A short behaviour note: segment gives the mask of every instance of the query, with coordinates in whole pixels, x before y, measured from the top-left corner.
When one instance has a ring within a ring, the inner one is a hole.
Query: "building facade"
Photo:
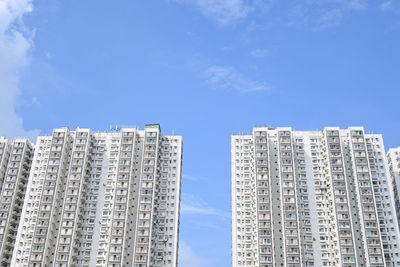
[[[160,125],[146,125],[145,129],[129,128],[108,132],[93,132],[89,129],[77,128],[74,132],[65,127],[54,129],[52,135],[38,137],[32,161],[32,167],[26,183],[27,192],[23,203],[20,223],[16,233],[16,242],[10,258],[11,266],[176,266],[178,255],[180,196],[182,157],[182,137],[173,135],[162,135]]]
[[[0,266],[9,266],[10,264],[19,224],[22,211],[22,207],[24,200],[33,154],[33,146],[28,139],[16,139],[12,142],[0,136]]]
[[[399,224],[399,229],[400,227],[400,197],[399,193],[400,187],[400,147],[396,147],[398,148],[392,148],[388,150],[387,156],[391,178],[392,185],[394,193],[395,203],[395,207]]]
[[[351,127],[347,129],[328,127],[321,131],[294,131],[290,128],[281,128],[255,127],[250,135],[233,135],[231,139],[232,233],[232,256],[233,266],[286,266],[290,267],[311,266],[400,266],[399,230],[394,205],[394,195],[387,161],[381,135],[365,134],[363,127]]]

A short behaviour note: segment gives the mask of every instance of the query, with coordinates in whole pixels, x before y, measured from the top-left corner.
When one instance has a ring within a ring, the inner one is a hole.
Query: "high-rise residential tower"
[[[33,145],[26,139],[15,139],[12,143],[3,137],[0,137],[0,266],[9,266],[10,264],[17,232],[20,221],[21,213],[29,175],[33,153]]]
[[[328,127],[321,131],[294,131],[290,128],[274,128],[262,127],[254,127],[252,134],[244,135],[233,135],[231,141],[232,225],[232,254],[233,266],[286,266],[290,267],[311,266],[341,266],[346,267],[365,266],[400,266],[399,231],[395,214],[393,190],[381,135],[365,134],[363,127],[352,127],[348,129],[340,129],[336,127]]]
[[[26,195],[11,263],[14,266],[108,266],[118,267],[127,266],[177,266],[182,156],[182,137],[173,135],[162,135],[160,125],[146,125],[145,130],[134,128],[123,128],[119,131],[101,132],[93,132],[89,129],[77,128],[74,132],[65,127],[54,129],[52,135],[38,137],[27,187]]]
[[[399,229],[400,227],[400,175],[400,147],[396,147],[398,148],[393,148],[389,149],[387,155],[391,177],[392,180],[391,180],[393,188],[395,201],[395,207],[399,224]]]

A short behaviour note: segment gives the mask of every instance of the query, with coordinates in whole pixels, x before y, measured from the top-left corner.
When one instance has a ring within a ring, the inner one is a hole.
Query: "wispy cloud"
[[[336,0],[333,2],[337,2],[343,4],[341,5],[345,5],[346,8],[353,10],[366,10],[368,6],[368,5],[366,0]]]
[[[398,5],[397,6],[393,0],[383,2],[380,6],[380,9],[384,12],[389,12],[397,14],[400,14],[400,7]]]
[[[318,0],[312,0],[304,1],[296,0],[298,4],[299,3],[313,7],[322,8],[326,8],[330,9],[333,8],[337,8],[351,10],[364,10],[368,8],[368,0],[326,0],[322,1]]]
[[[0,3],[0,95],[0,134],[5,135],[11,138],[13,137],[26,136],[32,139],[38,135],[39,131],[35,130],[28,131],[24,129],[22,118],[17,114],[16,109],[18,98],[20,92],[19,83],[22,69],[28,65],[29,61],[29,57],[28,53],[31,46],[32,31],[27,30],[22,23],[23,16],[32,11],[33,6],[31,0],[2,0]]]
[[[322,15],[319,18],[315,27],[315,29],[320,29],[336,26],[341,22],[343,16],[343,12],[341,9],[335,8],[337,9],[332,9],[327,11]]]
[[[183,195],[182,193],[181,213],[183,214],[200,215],[207,215],[216,216],[229,217],[229,214],[227,212],[216,209],[210,206],[203,200],[191,194],[185,193]]]
[[[240,93],[246,93],[258,91],[267,91],[271,89],[265,82],[261,81],[254,80],[246,76],[234,68],[226,66],[210,66],[205,72],[206,79],[206,83],[215,88],[220,89],[234,90]]]
[[[335,26],[341,24],[344,18],[347,13],[360,11],[368,9],[368,0],[290,0],[285,3],[277,0],[166,0],[166,1],[180,4],[184,4],[196,7],[203,15],[217,22],[221,25],[227,25],[234,24],[247,18],[253,18],[248,27],[249,30],[254,29],[255,24],[253,19],[258,16],[250,16],[258,13],[263,19],[272,21],[274,16],[269,16],[265,13],[275,10],[281,13],[284,17],[279,19],[279,23],[286,19],[288,25],[300,26],[304,23],[314,29],[321,29]],[[393,0],[387,0],[384,4],[389,2],[393,2]]]
[[[260,58],[264,57],[269,54],[269,50],[265,49],[256,49],[252,51],[251,50],[251,55],[254,57]]]
[[[380,6],[380,9],[383,11],[391,11],[393,7],[393,5],[392,1],[387,1],[383,2]]]
[[[307,26],[315,30],[319,30],[340,25],[346,16],[351,13],[363,11],[368,9],[368,0],[328,0],[324,1],[316,0],[310,0],[306,1],[302,0],[292,0],[291,16],[288,20],[288,24],[296,27],[303,26]]]
[[[319,1],[313,0],[320,5],[320,9],[322,10],[322,14],[317,19],[317,25],[315,25],[315,29],[321,29],[336,26],[342,23],[345,15],[352,12],[359,12],[365,10],[367,10],[368,6],[367,4],[367,0],[333,0],[327,1],[324,4],[323,1]]]
[[[195,253],[191,246],[184,241],[182,239],[179,243],[179,264],[177,264],[181,267],[200,267],[209,266],[210,262],[206,259],[202,257]]]
[[[252,9],[248,1],[242,0],[169,0],[172,2],[183,4],[192,5],[199,9],[203,15],[207,17],[212,19],[222,25],[227,25],[235,23],[240,20],[246,18]]]

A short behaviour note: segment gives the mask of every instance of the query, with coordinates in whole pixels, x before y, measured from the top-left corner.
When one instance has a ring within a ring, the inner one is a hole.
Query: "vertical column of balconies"
[[[335,214],[332,214],[332,220],[336,221],[338,234],[341,262],[340,261],[341,266],[352,267],[357,265],[354,240],[352,226],[346,181],[342,153],[341,142],[338,129],[325,130],[325,141],[327,145],[329,173],[331,177],[332,190],[334,201],[334,206]]]
[[[100,242],[100,230],[103,225],[101,221],[103,210],[103,203],[105,195],[105,190],[107,177],[109,152],[107,155],[109,149],[107,144],[110,143],[110,138],[108,133],[93,133],[93,158],[91,168],[91,176],[89,183],[88,193],[86,197],[85,205],[85,209],[88,215],[84,217],[85,221],[82,225],[82,229],[86,229],[86,234],[83,235],[82,244],[83,249],[80,257],[79,258],[83,267],[96,266]]]
[[[380,231],[381,238],[385,256],[386,266],[392,266],[390,254],[393,254],[394,248],[391,248],[390,240],[391,236],[387,234],[389,234],[390,229],[387,229],[385,221],[389,217],[385,216],[386,214],[386,205],[390,197],[387,192],[388,190],[387,185],[382,184],[379,171],[379,166],[377,166],[377,155],[375,155],[376,152],[374,146],[374,141],[367,137],[366,141],[368,160],[371,173],[371,177],[374,193]],[[384,192],[383,188],[386,188],[386,192]],[[387,198],[385,201],[385,197]]]
[[[254,144],[251,136],[233,136],[231,140],[232,156],[231,154],[232,166],[232,231],[233,229],[232,239],[234,243],[233,252],[233,265],[237,266],[254,265],[258,264],[258,249],[257,226],[256,202],[254,168],[254,161],[253,148]]]
[[[333,266],[331,243],[333,238],[331,235],[334,222],[330,221],[329,217],[333,212],[327,192],[327,179],[323,176],[324,167],[323,169],[321,138],[323,134],[319,131],[310,134],[306,133],[302,136],[304,143],[300,145],[301,147],[304,144],[304,155],[306,174],[307,193],[299,197],[304,198],[308,200],[312,245],[306,242],[306,249],[302,249],[303,253],[307,249],[312,251],[309,256],[312,254],[312,259],[307,258],[304,264],[306,266]],[[301,153],[295,155],[301,160]]]
[[[240,226],[240,221],[238,213],[239,213],[240,197],[240,188],[239,186],[241,182],[240,179],[240,175],[238,172],[237,168],[240,168],[236,162],[239,161],[239,156],[240,154],[238,150],[240,140],[238,136],[232,135],[231,138],[231,202],[232,200],[231,209],[232,236],[232,265],[238,265],[239,258],[238,257],[238,253],[241,253],[241,246],[238,239],[238,230]]]
[[[250,136],[246,136],[240,140],[239,147],[239,158],[237,170],[240,177],[239,192],[240,204],[237,204],[238,210],[237,214],[239,224],[237,228],[238,234],[236,238],[240,240],[239,244],[241,252],[238,253],[239,260],[237,265],[255,265],[259,262],[258,257],[258,248],[257,215],[256,184],[255,169],[254,141]]]
[[[283,215],[281,190],[280,167],[279,155],[278,148],[279,148],[278,131],[272,129],[268,129],[267,134],[267,138],[268,144],[267,144],[269,164],[270,189],[271,197],[270,196],[271,204],[271,214],[272,218],[271,222],[272,226],[273,246],[273,256],[274,266],[284,266],[286,258],[284,253],[285,249],[284,243],[283,222]]]
[[[15,266],[24,267],[28,266],[29,258],[33,239],[32,239],[39,211],[39,206],[46,172],[51,143],[51,136],[42,136],[37,138],[37,141],[33,158],[31,170],[29,175],[27,188],[19,226],[11,266]]]
[[[105,175],[107,176],[105,184],[104,200],[101,211],[102,213],[100,224],[100,232],[96,266],[104,266],[107,264],[109,247],[110,247],[110,239],[111,233],[112,221],[114,202],[116,192],[118,167],[119,160],[121,147],[121,140],[122,138],[120,133],[110,133],[107,137],[106,141],[105,154],[106,160],[105,164],[107,164],[106,169]]]
[[[391,177],[391,181],[394,194],[395,206],[396,213],[397,215],[398,227],[400,230],[400,148],[395,149],[391,148],[387,154],[390,175]]]
[[[256,187],[256,193],[258,241],[258,256],[259,262],[258,266],[263,267],[272,267],[274,262],[273,257],[273,245],[272,247],[273,239],[272,233],[271,198],[271,188],[270,186],[271,182],[269,170],[268,143],[268,133],[266,128],[264,129],[258,128],[253,131],[255,167]]]
[[[158,154],[160,138],[160,129],[158,125],[147,125],[145,131],[144,145],[142,165],[142,169],[139,187],[139,195],[138,222],[136,226],[136,240],[134,252],[134,259],[133,259],[135,266],[141,267],[148,266],[150,262],[150,255],[153,225],[153,214],[155,195],[155,183],[158,176]]]
[[[5,182],[7,167],[10,154],[10,149],[11,145],[9,141],[1,135],[0,140],[0,192],[2,191],[2,187],[4,182]],[[5,217],[6,219],[8,215],[8,213],[4,208],[0,207],[0,222],[3,224],[0,224],[0,250],[5,242],[4,239],[6,223]],[[6,211],[5,213],[3,212]]]
[[[8,160],[10,155],[11,145],[9,141],[5,138],[1,136],[0,139],[0,191],[4,180],[7,167]]]
[[[52,265],[55,244],[57,235],[60,203],[61,195],[63,192],[66,173],[66,161],[69,155],[69,147],[70,143],[69,130],[62,128],[53,131],[52,141],[43,189],[39,205],[39,212],[33,236],[33,242],[30,254],[29,266],[48,266]],[[72,240],[66,240],[66,242],[70,241]]]
[[[315,242],[319,243],[321,254],[320,253],[321,259],[320,257],[321,264],[326,264],[323,266],[333,266],[332,261],[331,254],[332,248],[330,242],[331,238],[329,228],[332,227],[330,216],[332,216],[331,210],[329,210],[330,206],[328,198],[327,187],[326,182],[323,176],[323,172],[322,155],[321,146],[318,142],[317,138],[310,140],[310,148],[313,180],[313,188],[315,193],[316,213],[316,217],[318,224],[318,228],[313,231],[317,231],[318,235]],[[316,262],[320,259],[319,258],[315,258]],[[312,194],[308,197],[313,198]]]
[[[168,226],[169,228],[168,220],[175,220],[169,216],[170,209],[169,196],[168,191],[173,190],[169,188],[169,177],[172,173],[173,169],[177,169],[173,161],[172,153],[176,145],[173,141],[163,137],[161,140],[161,150],[159,155],[160,159],[160,164],[159,168],[160,172],[160,177],[158,181],[156,181],[156,187],[157,197],[155,198],[154,213],[155,220],[152,239],[152,247],[150,263],[151,266],[171,266],[168,262],[171,257],[168,252],[169,245],[174,240],[170,240]]]
[[[315,193],[315,201],[316,207],[314,212],[316,213],[316,220],[318,227],[313,231],[316,232],[320,251],[320,257],[317,257],[315,263],[320,262],[324,266],[334,266],[339,264],[340,258],[338,246],[337,225],[335,214],[335,204],[332,194],[332,184],[330,176],[330,169],[327,158],[328,158],[326,151],[326,144],[322,134],[320,136],[310,139],[310,147],[309,147],[311,155],[313,179],[313,184],[312,188]],[[313,194],[309,196],[312,198]]]
[[[294,155],[296,172],[296,180],[298,196],[299,221],[300,225],[300,240],[302,255],[301,254],[303,266],[310,266],[314,265],[313,244],[314,243],[312,233],[311,217],[310,204],[310,200],[313,196],[309,195],[307,180],[307,169],[305,153],[305,140],[306,136],[299,136],[295,138],[294,147],[295,151]]]
[[[4,180],[0,195],[0,262],[1,266],[9,266],[11,261],[20,218],[26,189],[26,187],[32,160],[33,148],[29,141],[25,139],[18,139],[13,142],[12,149],[7,166]]]
[[[165,266],[164,261],[166,258],[166,254],[164,246],[166,246],[168,242],[168,236],[166,232],[166,214],[167,206],[166,202],[167,192],[167,175],[169,171],[169,160],[167,154],[168,149],[169,151],[169,142],[165,142],[163,137],[161,141],[159,157],[160,163],[159,167],[160,175],[159,179],[155,181],[155,185],[154,189],[156,194],[154,201],[154,218],[155,218],[151,243],[150,266]]]
[[[92,205],[97,202],[90,201],[98,190],[99,183],[95,184],[92,177],[95,177],[93,167],[95,167],[94,140],[94,135],[89,128],[84,130],[78,128],[76,131],[79,132],[83,131],[83,138],[87,132],[88,136],[86,150],[87,155],[85,164],[82,166],[85,168],[83,182],[81,186],[81,197],[80,201],[76,227],[74,233],[75,235],[74,240],[76,240],[75,245],[77,249],[73,249],[71,256],[73,261],[69,264],[85,267],[89,267],[90,253],[93,242],[92,240],[93,234],[93,226],[94,224],[93,209]],[[84,149],[84,144],[82,143],[79,149]]]
[[[130,189],[131,185],[134,181],[132,169],[135,165],[133,161],[134,160],[136,131],[134,130],[123,130],[122,133],[117,175],[113,207],[112,216],[111,232],[110,234],[108,256],[108,265],[115,266],[124,266],[124,256],[127,249],[125,245],[127,237],[126,233],[128,230],[128,216],[130,212],[128,204],[129,202],[131,190]]]
[[[165,247],[167,255],[165,262],[167,264],[164,266],[173,267],[178,266],[178,247],[179,235],[180,213],[181,188],[182,168],[182,162],[183,144],[181,136],[170,136],[168,138],[173,146],[170,146],[170,160],[172,164],[169,174],[167,175],[168,179],[168,187],[167,206],[167,210],[166,229],[169,236],[167,247]]]
[[[395,206],[396,213],[397,215],[398,227],[400,230],[400,147],[396,148],[391,148],[387,154],[387,157],[391,179],[392,186],[394,194]]]
[[[72,150],[72,154],[70,162],[68,177],[66,183],[63,205],[61,213],[60,226],[57,241],[55,263],[56,266],[69,266],[77,263],[73,260],[77,253],[79,242],[78,238],[79,234],[79,227],[82,222],[81,218],[83,209],[82,204],[85,192],[85,184],[88,177],[88,169],[90,165],[90,131],[78,129],[75,134]]]
[[[365,136],[366,146],[367,144],[368,157],[370,168],[375,197],[375,201],[376,205],[379,223],[381,237],[385,261],[387,267],[394,267],[400,265],[400,246],[399,242],[400,234],[397,226],[397,222],[393,189],[390,179],[390,175],[388,169],[387,160],[385,156],[385,150],[382,135],[374,135],[370,134]]]
[[[142,168],[139,187],[139,193],[138,221],[136,228],[136,239],[134,253],[134,260],[135,266],[148,266],[150,261],[150,255],[152,246],[151,242],[152,238],[153,220],[154,212],[153,214],[155,198],[155,184],[158,177],[158,154],[160,138],[160,129],[156,126],[146,126],[143,151]]]
[[[144,131],[137,131],[135,137],[134,141],[135,143],[134,152],[132,155],[132,161],[133,163],[131,171],[131,176],[130,187],[128,195],[128,202],[129,212],[125,229],[124,254],[124,265],[132,265],[134,260],[134,251],[136,236],[137,223],[137,219],[139,204],[139,188],[140,184],[139,182],[141,170],[143,155]]]
[[[11,146],[10,142],[4,137],[2,136],[0,136],[0,191],[1,191],[4,180],[6,176],[6,174],[7,166],[10,154]]]
[[[353,161],[355,186],[358,191],[357,198],[358,196],[358,203],[362,233],[363,233],[364,252],[366,260],[368,266],[384,266],[385,264],[383,256],[383,252],[382,243],[376,209],[375,198],[367,153],[363,129],[349,129],[350,131],[351,148]]]
[[[299,225],[297,205],[297,193],[295,177],[293,149],[291,131],[289,130],[278,130],[279,154],[281,185],[281,193],[283,213],[284,247],[284,252],[286,256],[286,266],[294,267],[297,266],[303,266],[300,259],[301,253],[299,235]]]

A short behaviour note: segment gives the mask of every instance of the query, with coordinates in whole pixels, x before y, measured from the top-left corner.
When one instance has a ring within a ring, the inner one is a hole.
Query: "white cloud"
[[[227,212],[221,211],[212,207],[209,206],[206,202],[199,198],[191,194],[184,193],[183,195],[182,193],[182,199],[181,206],[180,210],[182,214],[203,215],[220,216],[224,217],[228,217],[230,216]]]
[[[28,52],[31,46],[31,32],[27,32],[22,23],[22,19],[25,14],[31,12],[33,7],[31,0],[1,0],[0,3],[0,135],[5,135],[10,138],[17,137],[28,137],[32,139],[38,135],[38,130],[26,131],[23,126],[22,118],[17,114],[16,109],[18,97],[20,92],[19,87],[20,74],[22,69],[29,63]]]
[[[254,49],[256,50],[251,51],[251,55],[254,57],[256,57],[260,58],[265,57],[268,53],[269,55],[269,50],[265,49]]]
[[[179,260],[179,264],[177,264],[181,267],[200,267],[209,266],[210,262],[206,259],[201,257],[195,253],[191,247],[186,242],[181,240],[179,243],[179,254],[178,256]]]
[[[211,66],[205,71],[206,81],[210,85],[215,88],[225,89],[232,90],[242,93],[247,93],[257,91],[266,91],[271,89],[266,83],[259,81],[253,80],[247,77],[232,67],[222,66]]]
[[[171,0],[169,1],[184,4],[192,5],[198,8],[202,13],[204,15],[216,21],[222,25],[226,25],[234,23],[242,19],[246,18],[252,9],[250,5],[244,0]]]

